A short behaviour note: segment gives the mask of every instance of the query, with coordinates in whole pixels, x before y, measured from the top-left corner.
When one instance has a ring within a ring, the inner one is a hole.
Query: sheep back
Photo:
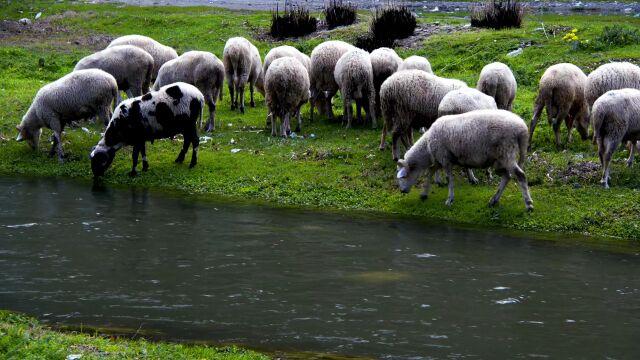
[[[469,112],[474,110],[489,109],[497,109],[495,99],[473,88],[462,88],[448,92],[443,98],[438,107],[438,117],[459,114]]]
[[[640,139],[640,90],[629,88],[608,91],[594,102],[591,117],[593,125],[595,137],[599,140],[599,144],[604,138],[609,138],[615,141],[616,145],[623,141],[634,141]]]
[[[310,83],[307,70],[300,61],[292,57],[282,57],[272,61],[265,75],[265,97],[268,108],[275,115],[281,117],[288,113],[291,114],[295,113],[299,106],[309,100],[309,87]]]
[[[495,62],[485,66],[481,71],[477,86],[477,89],[486,94],[494,98],[499,109],[511,110],[512,103],[516,95],[517,89],[517,83],[512,71],[507,65],[499,62]]]
[[[152,76],[152,80],[155,80],[160,69],[163,64],[168,61],[178,57],[177,53],[173,48],[164,45],[153,39],[152,38],[140,35],[127,35],[115,39],[107,46],[110,47],[121,45],[131,45],[139,47],[151,55],[154,60],[154,66]]]
[[[343,55],[349,51],[356,49],[354,46],[345,42],[336,40],[324,42],[315,47],[311,54],[310,78],[311,94],[314,98],[319,95],[326,93],[331,96],[336,93],[338,89],[338,85],[335,80],[334,73],[335,67],[338,61]]]
[[[420,56],[412,55],[404,60],[397,71],[408,70],[421,70],[433,74],[433,72],[430,63],[427,58]]]
[[[597,99],[608,91],[613,90],[627,88],[633,88],[640,89],[640,67],[628,62],[615,62],[602,65],[588,75],[585,91],[585,96],[589,106],[592,106]]]
[[[178,82],[184,82],[196,86],[206,98],[216,99],[223,86],[224,74],[224,67],[222,61],[213,54],[208,52],[200,51],[190,51],[183,54],[179,57],[168,62],[163,65],[159,72],[158,77],[154,85],[154,90],[158,91],[161,87]]]

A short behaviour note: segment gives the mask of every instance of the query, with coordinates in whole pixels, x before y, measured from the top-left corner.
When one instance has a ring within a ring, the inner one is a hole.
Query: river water
[[[528,358],[532,357],[633,359],[640,357],[640,259],[637,255],[619,254],[524,237],[409,220],[269,208],[262,206],[201,201],[133,189],[99,189],[67,181],[0,178],[0,308],[25,312],[51,323],[115,327],[159,331],[168,339],[244,344],[256,348],[323,352],[391,359],[468,358]]]

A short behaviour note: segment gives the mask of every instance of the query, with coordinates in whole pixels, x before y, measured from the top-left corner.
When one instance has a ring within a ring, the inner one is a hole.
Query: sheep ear
[[[397,178],[399,179],[407,177],[407,168],[405,167],[401,167],[403,168],[400,168],[397,174]]]

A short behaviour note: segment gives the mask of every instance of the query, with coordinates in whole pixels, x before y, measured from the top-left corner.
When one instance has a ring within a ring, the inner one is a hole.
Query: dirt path
[[[623,13],[640,16],[640,3],[604,2],[592,2],[572,1],[568,2],[546,1],[532,1],[528,3],[529,8],[537,12],[541,11],[561,14],[570,12],[574,13],[603,14]],[[282,7],[285,1],[263,0],[116,0],[96,0],[97,3],[109,3],[122,2],[132,5],[146,6],[161,5],[192,6],[202,5],[207,6],[214,6],[235,9],[271,10],[278,4]],[[464,11],[470,10],[477,3],[471,2],[430,1],[429,0],[408,2],[417,11],[437,11],[441,12]],[[351,0],[351,2],[357,3],[360,8],[373,8],[387,2],[383,0]],[[326,0],[301,0],[297,2],[303,4],[312,9],[321,9]]]

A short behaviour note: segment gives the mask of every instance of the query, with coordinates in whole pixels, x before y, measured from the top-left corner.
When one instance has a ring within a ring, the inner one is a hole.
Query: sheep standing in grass
[[[132,45],[141,48],[152,56],[154,60],[154,65],[152,73],[151,81],[155,81],[160,68],[167,61],[177,58],[178,56],[177,52],[172,48],[164,45],[151,38],[140,35],[127,35],[114,39],[107,47],[112,47],[122,45]]]
[[[307,71],[310,78],[310,70],[311,62],[310,57],[300,51],[294,47],[286,45],[283,45],[270,50],[265,57],[263,67],[263,79],[271,63],[275,60],[279,58],[286,57],[292,57],[299,61],[307,70]],[[271,126],[272,117],[268,115],[267,118],[267,127]],[[299,111],[297,115],[298,119],[298,123],[301,123],[301,115]]]
[[[223,60],[225,72],[231,98],[231,111],[239,107],[242,113],[245,113],[244,96],[245,85],[249,82],[250,90],[251,107],[255,107],[254,92],[254,87],[257,87],[260,92],[264,91],[263,85],[262,66],[260,55],[258,49],[246,39],[242,37],[229,38],[225,45],[223,53]]]
[[[633,144],[640,139],[640,90],[628,88],[608,91],[594,102],[591,117],[594,130],[594,136],[598,145],[598,150],[601,163],[603,170],[603,176],[601,182],[605,188],[609,188],[609,169],[611,158],[614,152],[623,141],[631,141]],[[636,146],[632,145],[630,149],[630,156],[627,162],[628,167],[632,165],[634,153]]]
[[[517,87],[516,80],[510,68],[504,64],[499,62],[495,62],[485,66],[481,71],[479,80],[477,85],[477,89],[486,94],[494,98],[499,109],[510,110],[512,109],[512,103],[516,95]]]
[[[224,75],[225,76],[223,63],[212,53],[201,51],[190,51],[183,54],[179,57],[164,64],[160,70],[156,81],[154,85],[154,90],[158,90],[162,87],[177,82],[184,82],[196,86],[204,96],[207,105],[209,109],[209,115],[206,128],[207,133],[215,130],[215,115],[217,102],[218,98],[222,99]]]
[[[478,110],[462,114],[440,117],[405,155],[403,160],[398,161],[398,171],[397,176],[402,193],[408,193],[419,177],[426,170],[427,174],[421,195],[424,200],[429,196],[432,176],[437,169],[444,169],[448,177],[448,197],[445,204],[451,206],[454,200],[454,182],[452,169],[455,164],[470,168],[483,168],[489,165],[494,167],[497,174],[503,177],[496,193],[489,202],[490,207],[496,205],[511,177],[515,177],[520,187],[526,207],[529,211],[533,210],[533,202],[530,196],[526,177],[522,168],[527,155],[528,137],[528,128],[520,117],[510,112],[502,110]]]
[[[350,129],[352,122],[352,105],[351,100],[356,100],[357,112],[359,120],[361,117],[361,106],[367,104],[367,117],[371,119],[373,129],[377,127],[375,111],[375,89],[373,81],[373,72],[369,53],[360,49],[356,49],[348,52],[343,55],[336,64],[334,72],[335,80],[340,89],[344,104],[344,116],[346,119],[346,127]]]
[[[72,121],[95,116],[101,118],[106,125],[111,115],[111,104],[117,96],[118,90],[117,82],[113,76],[99,69],[86,69],[72,72],[53,82],[42,87],[37,93],[27,112],[23,117],[21,122],[17,127],[19,133],[16,140],[21,141],[26,140],[33,149],[37,149],[41,132],[43,127],[47,127],[54,131],[52,148],[49,155],[53,156],[56,151],[59,161],[63,162],[63,152],[61,136],[66,124]]]
[[[422,127],[429,127],[438,117],[438,108],[441,101],[448,92],[466,87],[465,83],[459,80],[442,78],[420,70],[408,70],[397,72],[387,79],[382,85],[380,93],[381,107],[384,119],[380,145],[380,150],[384,150],[386,135],[389,130],[392,135],[392,156],[395,162],[400,157],[400,139],[404,144],[408,148],[413,144],[413,130]]]
[[[548,120],[554,130],[556,147],[560,147],[560,126],[564,120],[568,130],[568,143],[572,143],[572,130],[575,125],[583,139],[587,139],[589,122],[589,107],[585,98],[585,89],[587,78],[580,68],[572,64],[562,63],[549,67],[542,76],[539,86],[539,92],[533,108],[533,116],[530,127],[529,145],[531,145],[534,129],[546,105]]]
[[[421,70],[433,74],[430,62],[425,57],[413,55],[404,60],[397,71],[408,70]]]
[[[310,107],[311,121],[313,121],[314,106],[317,105],[320,109],[325,108],[330,119],[333,119],[333,113],[331,104],[331,100],[338,91],[339,87],[335,80],[334,73],[335,67],[339,59],[346,53],[357,48],[352,45],[342,41],[333,40],[322,43],[315,47],[311,54],[310,81],[311,97],[310,101],[311,109]]]
[[[120,91],[124,91],[129,98],[139,96],[148,92],[154,67],[154,59],[150,54],[138,47],[130,45],[121,45],[108,48],[83,58],[75,66],[74,71],[86,69],[100,69],[112,75],[116,80]],[[115,105],[122,101],[119,91]]]
[[[182,134],[184,138],[183,147],[175,161],[182,164],[190,144],[192,147],[191,168],[197,164],[197,153],[199,142],[197,131],[197,120],[201,115],[204,104],[204,97],[197,88],[189,84],[177,82],[148,93],[143,96],[125,100],[116,109],[103,137],[90,153],[92,170],[95,176],[102,176],[113,161],[116,151],[126,145],[133,145],[132,168],[129,175],[135,177],[139,154],[142,154],[143,171],[147,171],[149,166],[146,155],[146,142],[158,139],[172,137],[177,134]]]
[[[626,88],[631,88],[640,89],[640,67],[628,62],[613,62],[602,65],[588,75],[585,90],[585,97],[590,108],[597,99],[608,91]]]
[[[310,83],[307,70],[298,60],[292,57],[284,57],[275,60],[271,63],[265,75],[265,96],[270,115],[281,119],[281,135],[286,137],[290,131],[289,117],[299,114],[300,107],[309,100],[310,94],[309,89]],[[277,128],[275,118],[271,120],[272,136],[277,136]],[[295,131],[300,131],[301,124],[299,119],[298,125]]]
[[[370,57],[373,73],[373,80],[376,93],[376,113],[379,117],[381,113],[380,104],[380,89],[383,82],[397,71],[402,64],[402,60],[393,49],[384,47],[382,48],[378,48],[371,52]]]

